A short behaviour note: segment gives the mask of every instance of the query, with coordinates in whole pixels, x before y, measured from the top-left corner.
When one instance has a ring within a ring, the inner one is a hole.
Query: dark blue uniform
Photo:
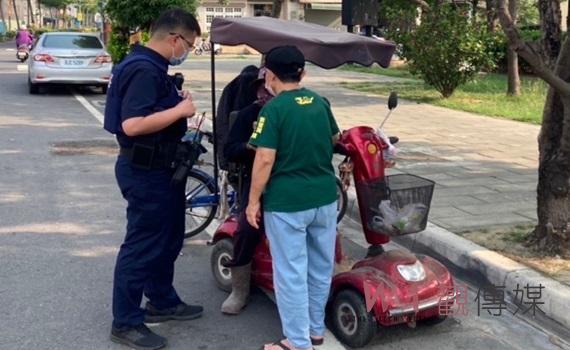
[[[151,304],[158,309],[170,308],[182,303],[173,287],[174,263],[182,247],[185,224],[185,183],[176,186],[170,185],[173,172],[169,164],[177,142],[182,138],[187,128],[186,119],[181,119],[160,132],[144,136],[130,137],[119,131],[116,136],[122,151],[117,160],[115,170],[117,181],[122,194],[128,203],[127,214],[127,234],[118,254],[114,277],[113,304],[114,327],[134,326],[142,324],[144,319],[144,310],[140,308],[143,292],[148,297]],[[120,120],[124,121],[133,117],[144,117],[175,106],[181,101],[173,81],[167,74],[169,62],[155,51],[141,46],[135,46],[131,55],[145,55],[153,61],[138,60],[125,65],[117,81],[113,80],[114,87],[122,100],[120,111]],[[152,161],[149,167],[137,166],[130,156],[134,144],[143,145],[152,151]]]

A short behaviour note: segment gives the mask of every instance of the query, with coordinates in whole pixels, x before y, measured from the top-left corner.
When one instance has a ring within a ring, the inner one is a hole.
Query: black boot
[[[110,338],[113,342],[125,345],[138,350],[155,350],[160,349],[166,346],[167,342],[167,339],[152,332],[146,325],[142,324],[134,327],[126,327],[118,328],[113,326],[111,330]]]
[[[181,303],[175,307],[170,308],[161,310],[157,309],[151,304],[147,302],[146,307],[145,323],[158,323],[167,321],[172,320],[192,320],[201,317],[203,312],[203,306],[188,305],[184,303]]]

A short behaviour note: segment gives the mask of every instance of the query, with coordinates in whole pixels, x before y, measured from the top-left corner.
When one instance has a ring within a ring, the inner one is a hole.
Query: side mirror
[[[388,106],[389,110],[392,110],[396,108],[398,104],[398,97],[397,92],[391,92],[389,96],[388,102]]]

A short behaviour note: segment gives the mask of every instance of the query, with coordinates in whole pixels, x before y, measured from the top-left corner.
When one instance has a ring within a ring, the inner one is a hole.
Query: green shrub
[[[496,59],[495,72],[500,73],[506,73],[508,70],[507,49],[508,47],[506,37],[503,31],[499,31],[490,35],[491,39],[488,44],[488,52],[495,55]],[[537,29],[519,29],[522,39],[533,42],[537,42],[541,40],[542,32]],[[524,59],[520,58],[519,61],[519,71],[525,74],[533,74],[533,71],[531,67]]]
[[[16,31],[12,30],[13,31],[7,31],[5,34],[5,36],[6,40],[10,40],[14,39],[16,35]]]
[[[114,63],[118,63],[122,61],[129,51],[129,43],[128,30],[126,31],[123,29],[116,27],[114,27],[111,33],[107,47],[107,50],[111,55]]]
[[[464,16],[454,7],[445,5],[428,13],[422,18],[422,22],[415,31],[404,36],[402,53],[409,63],[411,73],[423,79],[425,83],[435,88],[444,97],[450,97],[457,87],[470,81],[483,69],[491,69],[494,65],[495,57],[489,54],[487,47],[488,35],[485,29],[474,24],[468,17]]]
[[[33,29],[33,32],[34,36],[38,37],[43,34],[47,32],[51,32],[55,29],[44,27],[41,28]]]

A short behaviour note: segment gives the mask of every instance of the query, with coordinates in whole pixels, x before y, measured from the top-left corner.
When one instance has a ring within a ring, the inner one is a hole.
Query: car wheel
[[[32,94],[38,94],[39,92],[39,87],[38,85],[33,83],[29,80],[28,79],[28,83],[29,93]]]
[[[377,322],[372,312],[368,312],[366,306],[363,296],[354,290],[347,289],[341,291],[335,296],[330,309],[330,320],[333,332],[340,341],[352,348],[360,348],[366,346],[372,339],[376,333],[377,329]]]

